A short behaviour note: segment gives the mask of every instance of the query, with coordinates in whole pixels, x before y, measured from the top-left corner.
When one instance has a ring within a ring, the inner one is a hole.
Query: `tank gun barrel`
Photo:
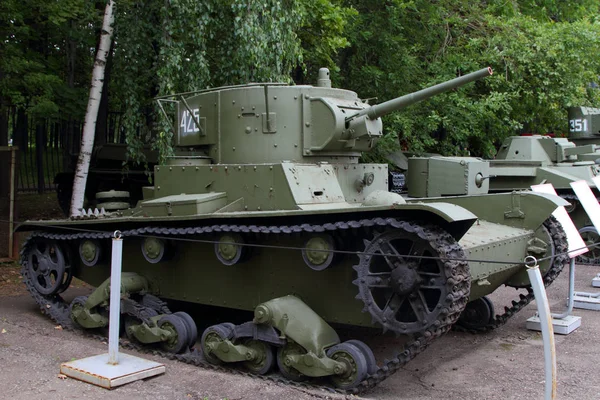
[[[440,93],[448,91],[482,78],[492,75],[493,72],[491,66],[445,82],[444,82],[416,92],[412,93],[366,108],[355,114],[346,118],[346,123],[352,120],[366,115],[372,120],[376,119],[380,117],[418,102],[429,98]]]

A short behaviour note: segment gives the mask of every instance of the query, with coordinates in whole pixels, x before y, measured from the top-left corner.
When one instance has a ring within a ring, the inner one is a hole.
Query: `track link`
[[[146,347],[127,341],[121,340],[121,346],[125,348],[161,356],[212,370],[233,371],[239,374],[293,386],[299,388],[324,390],[341,394],[356,394],[363,393],[373,388],[386,379],[424,350],[435,339],[450,330],[466,304],[469,295],[468,290],[457,290],[445,316],[433,327],[410,336],[406,344],[388,357],[375,373],[371,374],[355,388],[346,390],[304,382],[300,383],[288,380],[277,374],[257,375],[232,367],[217,366],[206,362],[198,350],[193,350],[183,354],[173,354]],[[220,225],[181,228],[147,227],[123,231],[122,237],[146,236],[150,235],[176,239],[181,238],[191,238],[204,234],[216,232],[229,232],[271,234],[288,234],[306,232],[331,232],[342,230],[369,232],[378,229],[406,227],[408,223],[411,229],[415,230],[422,239],[429,241],[448,255],[463,254],[462,249],[450,241],[447,233],[439,229],[425,231],[417,224],[398,221],[392,218],[375,218],[315,225],[307,224],[288,226]],[[87,334],[89,332],[79,329],[71,320],[69,314],[69,306],[60,295],[42,295],[34,288],[27,266],[27,248],[36,240],[70,241],[84,239],[108,239],[113,236],[113,232],[90,232],[60,233],[37,231],[32,234],[23,245],[21,253],[22,273],[26,286],[42,311],[63,328]],[[445,264],[447,276],[459,283],[468,277],[468,263],[464,260],[447,260]],[[90,334],[97,339],[106,340],[102,335]],[[361,253],[357,251],[360,260]]]

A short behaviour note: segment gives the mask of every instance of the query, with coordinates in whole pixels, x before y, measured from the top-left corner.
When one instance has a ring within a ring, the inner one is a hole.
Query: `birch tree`
[[[87,109],[85,117],[80,151],[77,164],[73,185],[73,192],[71,200],[70,216],[77,215],[83,207],[84,197],[91,155],[93,150],[96,122],[103,88],[105,67],[108,53],[110,49],[113,27],[114,18],[113,13],[115,1],[109,0],[106,6],[104,15],[100,42],[96,56],[93,69],[91,86]]]

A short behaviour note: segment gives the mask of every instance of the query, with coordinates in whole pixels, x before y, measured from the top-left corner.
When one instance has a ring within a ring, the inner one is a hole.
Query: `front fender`
[[[480,219],[496,223],[524,229],[536,230],[558,207],[570,205],[567,201],[558,196],[527,191],[521,191],[512,193],[490,194],[454,197],[432,198],[428,198],[426,202],[449,203],[460,206],[473,213]]]

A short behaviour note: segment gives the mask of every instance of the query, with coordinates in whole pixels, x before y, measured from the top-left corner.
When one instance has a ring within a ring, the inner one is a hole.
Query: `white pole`
[[[570,262],[569,275],[569,287],[568,292],[567,307],[566,311],[560,314],[554,314],[556,313],[551,314],[552,318],[557,319],[563,319],[569,316],[573,310],[574,302],[574,297],[575,293],[574,289],[575,269],[575,258],[571,258]]]
[[[545,400],[552,400],[556,398],[556,386],[557,372],[556,357],[552,319],[545,289],[537,261],[534,257],[529,256],[524,260],[527,267],[527,272],[533,289],[539,315],[543,341],[545,365]],[[535,265],[530,266],[532,259]]]
[[[100,41],[94,65],[90,92],[81,141],[81,146],[75,173],[71,203],[70,216],[80,215],[80,210],[83,206],[87,179],[91,155],[93,150],[97,116],[104,82],[105,66],[110,49],[110,45],[113,31],[114,13],[113,15],[114,1],[109,0],[106,6]]]
[[[109,354],[108,363],[114,365],[118,364],[119,360],[118,348],[119,344],[120,302],[121,294],[121,280],[122,258],[122,250],[123,244],[120,231],[115,231],[112,242],[111,274],[110,281],[110,293],[109,316]]]

